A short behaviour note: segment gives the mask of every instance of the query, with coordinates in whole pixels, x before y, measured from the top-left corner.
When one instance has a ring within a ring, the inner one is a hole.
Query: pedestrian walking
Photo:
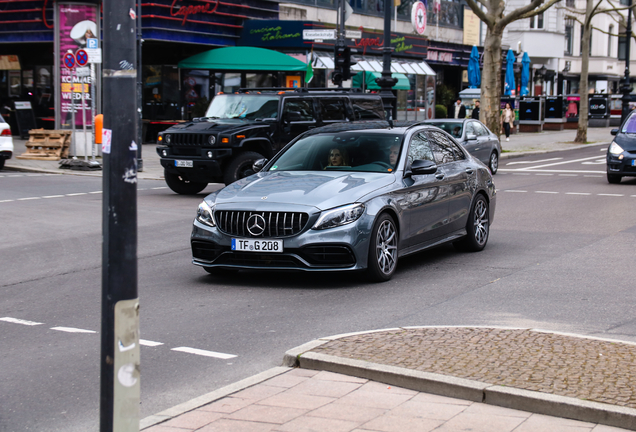
[[[510,141],[509,140],[511,125],[514,120],[514,113],[511,107],[510,103],[506,103],[504,110],[502,112],[500,120],[501,125],[506,136],[506,141]]]
[[[477,120],[479,120],[480,108],[480,101],[475,101],[475,106],[473,110],[472,111],[471,118]]]

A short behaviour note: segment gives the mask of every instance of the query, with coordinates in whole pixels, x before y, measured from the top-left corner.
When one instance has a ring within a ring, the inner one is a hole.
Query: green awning
[[[307,64],[286,54],[275,51],[262,48],[241,46],[239,47],[224,47],[211,50],[195,55],[183,60],[178,64],[179,68],[196,69],[226,70],[231,71],[283,71],[304,72],[307,68]]]
[[[380,88],[375,81],[377,77],[380,78],[382,74],[380,72],[366,71],[362,71],[353,76],[352,81],[352,87],[362,87],[363,75],[366,89],[373,90],[380,90]],[[410,90],[410,84],[409,80],[406,75],[399,73],[392,73],[392,77],[399,79],[393,89],[398,90]]]

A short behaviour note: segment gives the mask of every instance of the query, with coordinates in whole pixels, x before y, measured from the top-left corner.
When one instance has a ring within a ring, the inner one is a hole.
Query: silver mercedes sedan
[[[323,271],[364,271],[372,281],[388,281],[394,273],[400,257],[449,242],[461,251],[480,251],[486,246],[495,211],[496,193],[491,172],[443,130],[423,123],[390,123],[382,121],[339,124],[313,129],[291,142],[270,161],[260,160],[254,166],[256,173],[207,196],[199,206],[191,235],[193,262],[210,273],[240,269]]]

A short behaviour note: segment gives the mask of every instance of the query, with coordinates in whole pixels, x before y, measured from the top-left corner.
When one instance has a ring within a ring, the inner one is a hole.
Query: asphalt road
[[[579,150],[503,160],[495,180],[498,191],[497,210],[487,249],[477,254],[456,253],[452,247],[442,247],[401,260],[395,277],[385,284],[368,284],[355,275],[242,272],[231,278],[212,277],[190,263],[189,232],[196,207],[202,197],[175,196],[162,182],[140,180],[138,196],[139,254],[139,294],[141,306],[142,370],[141,416],[147,416],[279,364],[285,351],[317,337],[354,331],[413,325],[493,325],[540,328],[636,341],[636,321],[633,316],[636,227],[636,178],[612,186],[605,180],[604,147],[593,146]],[[0,213],[2,217],[0,324],[0,383],[0,431],[90,431],[98,429],[101,268],[101,179],[63,175],[41,175],[1,171],[0,176]]]

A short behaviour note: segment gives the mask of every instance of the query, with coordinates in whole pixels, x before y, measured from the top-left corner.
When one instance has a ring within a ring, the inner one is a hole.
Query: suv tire
[[[238,180],[254,174],[252,167],[257,160],[264,158],[261,154],[249,151],[247,152],[240,153],[230,161],[225,170],[223,179],[226,186]]]
[[[207,187],[207,183],[199,182],[193,182],[189,181],[177,174],[170,173],[164,170],[164,176],[166,183],[171,190],[179,194],[186,195],[193,195],[197,194]]]
[[[607,179],[608,183],[613,184],[617,184],[621,182],[623,176],[610,174],[608,172],[607,177]]]

